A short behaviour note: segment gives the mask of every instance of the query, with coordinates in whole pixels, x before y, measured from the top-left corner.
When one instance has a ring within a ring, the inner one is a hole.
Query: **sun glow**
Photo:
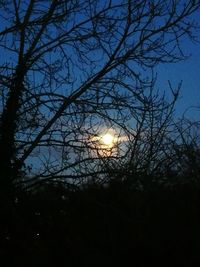
[[[98,134],[91,138],[91,146],[93,149],[93,154],[99,156],[103,157],[107,157],[116,155],[117,151],[117,148],[119,144],[119,138],[114,130],[107,130],[109,131],[105,131]]]
[[[112,147],[114,144],[114,136],[108,133],[106,134],[101,137],[101,142],[105,145],[109,147]]]

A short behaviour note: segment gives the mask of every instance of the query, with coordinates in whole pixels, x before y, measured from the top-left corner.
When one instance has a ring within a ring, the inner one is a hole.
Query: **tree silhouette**
[[[1,186],[8,189],[18,182],[23,182],[23,173],[25,182],[32,184],[50,180],[55,181],[59,178],[62,182],[73,181],[81,181],[85,178],[102,173],[98,166],[105,160],[92,154],[91,136],[97,136],[103,129],[118,128],[118,136],[129,130],[127,125],[133,122],[139,111],[145,107],[156,106],[154,97],[149,97],[152,93],[151,89],[155,79],[152,69],[160,63],[171,63],[176,62],[184,58],[184,54],[181,48],[181,39],[186,38],[194,40],[193,33],[196,25],[191,18],[192,14],[199,9],[200,2],[195,0],[185,1],[176,0],[158,1],[135,1],[131,0],[107,1],[87,0],[71,1],[40,1],[36,0],[22,1],[15,0],[11,1],[1,1],[0,6],[1,11],[0,42],[1,55],[0,66],[1,71],[0,78],[1,105],[0,130],[0,172]]]

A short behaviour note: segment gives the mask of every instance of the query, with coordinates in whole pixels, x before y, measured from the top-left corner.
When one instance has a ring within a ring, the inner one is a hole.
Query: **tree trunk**
[[[10,191],[13,181],[18,174],[13,172],[20,171],[13,167],[16,159],[16,152],[15,135],[17,128],[18,121],[18,117],[17,113],[20,107],[20,101],[23,89],[23,85],[24,73],[21,68],[17,68],[16,74],[12,80],[12,83],[10,87],[10,90],[6,105],[2,114],[0,124],[0,183],[1,189]]]

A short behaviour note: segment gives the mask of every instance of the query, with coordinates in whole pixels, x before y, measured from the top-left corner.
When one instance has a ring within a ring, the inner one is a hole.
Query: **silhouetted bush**
[[[113,182],[106,186],[90,185],[76,191],[72,191],[61,186],[48,185],[39,191],[31,194],[21,192],[15,197],[12,208],[14,212],[5,213],[6,206],[4,209],[4,216],[1,220],[1,259],[5,258],[8,266],[80,266],[84,265],[91,266],[131,266],[148,266],[152,263],[161,266],[194,266],[200,262],[198,254],[199,250],[200,230],[199,226],[200,222],[199,187],[195,184],[175,185],[177,186],[155,188],[149,191],[139,191],[129,187],[125,184]]]

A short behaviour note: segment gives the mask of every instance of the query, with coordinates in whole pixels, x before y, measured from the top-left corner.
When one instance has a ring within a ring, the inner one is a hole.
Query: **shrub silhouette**
[[[41,190],[33,194],[21,192],[18,196],[15,205],[16,212],[8,215],[7,224],[3,225],[1,220],[1,256],[7,259],[7,263],[16,266],[60,266],[64,264],[68,266],[81,266],[85,264],[89,266],[131,266],[148,266],[152,263],[162,266],[193,266],[200,262],[198,254],[200,234],[199,225],[200,221],[199,210],[199,187],[193,184],[179,185],[170,188],[164,187],[146,192],[131,189],[122,183],[112,183],[106,187],[94,185],[87,186],[74,192],[61,186],[48,185]]]

